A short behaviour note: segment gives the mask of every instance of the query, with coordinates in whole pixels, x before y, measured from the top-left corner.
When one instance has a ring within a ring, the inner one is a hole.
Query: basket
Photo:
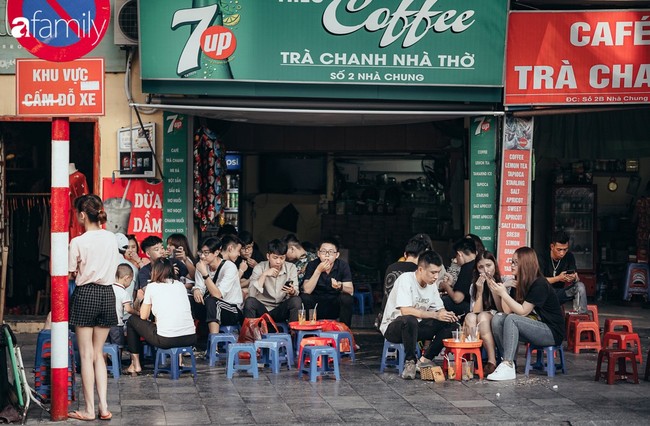
[[[420,368],[420,374],[421,380],[427,381],[444,382],[445,378],[442,368],[438,366],[433,366],[427,367]]]

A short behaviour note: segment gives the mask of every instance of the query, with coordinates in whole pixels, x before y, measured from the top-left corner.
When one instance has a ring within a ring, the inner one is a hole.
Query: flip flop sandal
[[[104,414],[100,414],[99,416],[99,419],[103,421],[110,421],[112,418],[112,414],[110,411]]]
[[[95,417],[84,417],[81,413],[77,411],[72,411],[74,412],[68,412],[68,418],[74,419],[82,421],[95,421]]]

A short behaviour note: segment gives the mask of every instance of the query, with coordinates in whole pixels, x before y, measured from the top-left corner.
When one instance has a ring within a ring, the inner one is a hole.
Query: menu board
[[[530,223],[531,181],[532,176],[531,169],[534,118],[523,118],[507,116],[504,125],[503,152],[501,172],[501,185],[500,198],[498,244],[497,257],[500,271],[502,275],[512,275],[511,262],[512,256],[517,248],[529,245],[530,237],[529,227]]]
[[[188,174],[188,121],[186,115],[164,112],[164,129],[163,168],[164,181],[163,202],[163,238],[166,239],[170,234],[181,233],[188,236],[189,224],[188,214],[191,210],[188,206],[187,190]]]
[[[496,151],[497,117],[483,116],[474,118],[470,138],[470,205],[469,232],[479,236],[487,251],[494,252],[496,229]]]

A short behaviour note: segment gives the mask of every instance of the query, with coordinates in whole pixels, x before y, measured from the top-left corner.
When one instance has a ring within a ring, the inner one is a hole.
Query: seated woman
[[[139,358],[142,349],[141,336],[148,344],[165,349],[175,347],[194,346],[196,342],[195,328],[185,287],[180,281],[176,280],[173,268],[169,259],[163,257],[153,261],[151,281],[146,288],[139,316],[133,315],[127,323],[127,339],[129,350],[131,354],[131,364],[126,371],[131,374],[139,374],[142,369]],[[152,323],[149,319],[151,312],[157,320]]]
[[[492,334],[491,323],[493,316],[497,313],[497,308],[493,297],[487,283],[491,281],[501,282],[501,278],[497,263],[493,254],[487,251],[484,251],[477,254],[474,272],[474,282],[470,291],[472,302],[472,312],[468,313],[465,319],[464,326],[465,335],[467,336],[472,327],[478,326],[478,330],[483,343],[483,347],[487,353],[488,361],[484,368],[485,375],[490,375],[496,368],[496,355],[494,338]]]
[[[179,233],[169,234],[166,242],[167,246],[168,256],[176,258],[185,265],[188,271],[188,272],[185,278],[193,282],[185,283],[188,290],[192,288],[196,270],[195,267],[196,260],[193,255],[187,238],[184,234]]]
[[[501,307],[503,312],[495,315],[492,320],[492,329],[497,346],[501,353],[503,360],[492,374],[487,376],[487,380],[511,380],[516,378],[516,371],[513,363],[519,341],[530,343],[540,346],[556,346],[561,344],[565,333],[565,325],[559,301],[555,292],[541,272],[535,251],[529,247],[520,247],[514,252],[512,260],[512,268],[516,282],[516,295],[513,299],[508,293],[508,289],[504,284],[493,281],[488,281],[488,285],[494,298],[497,308]]]

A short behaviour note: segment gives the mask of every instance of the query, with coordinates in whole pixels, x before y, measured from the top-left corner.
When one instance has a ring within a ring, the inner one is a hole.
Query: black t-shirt
[[[525,297],[525,301],[535,305],[535,311],[539,316],[543,322],[547,324],[552,332],[555,339],[555,345],[560,345],[565,336],[565,323],[560,304],[557,297],[556,293],[550,285],[545,277],[538,277],[531,285]]]
[[[266,260],[262,254],[257,250],[254,249],[253,254],[252,252],[251,258],[255,260],[258,264],[259,263]],[[250,279],[251,276],[254,268],[249,266],[246,271],[242,274],[241,279]],[[245,259],[243,257],[239,256],[236,261],[235,263],[238,269],[243,260]]]
[[[574,255],[570,252],[567,252],[565,256],[558,262],[551,259],[550,250],[546,250],[544,254],[538,254],[538,260],[541,272],[544,277],[554,277],[565,271],[577,269]],[[562,281],[551,284],[555,288],[564,288],[566,283]]]
[[[339,294],[340,292],[332,287],[331,279],[333,278],[338,281],[343,282],[352,282],[352,275],[348,263],[339,259],[336,259],[329,274],[324,272],[320,274],[317,284],[311,294],[314,295],[330,295],[335,296]],[[317,267],[321,262],[319,258],[317,258],[309,263],[306,268],[304,278],[303,285],[312,277]]]
[[[475,267],[475,260],[472,261],[468,262],[461,266],[457,280],[454,286],[454,291],[459,291],[463,293],[464,297],[460,303],[455,303],[448,294],[442,298],[446,310],[451,311],[458,315],[470,312],[470,302],[471,298],[470,293],[470,289],[472,284],[474,267]]]
[[[406,261],[398,261],[388,266],[386,270],[384,282],[384,293],[382,303],[382,307],[380,312],[383,313],[388,297],[393,287],[395,282],[400,275],[405,272],[411,272],[416,271],[418,266],[412,262]]]
[[[138,273],[137,281],[135,284],[135,292],[139,289],[144,289],[148,283],[151,278],[152,270],[152,263],[149,263],[141,268]],[[169,258],[170,261],[173,266],[178,268],[178,278],[183,277],[188,275],[188,270],[185,264],[179,260],[175,258]],[[192,276],[191,279],[195,279]]]

